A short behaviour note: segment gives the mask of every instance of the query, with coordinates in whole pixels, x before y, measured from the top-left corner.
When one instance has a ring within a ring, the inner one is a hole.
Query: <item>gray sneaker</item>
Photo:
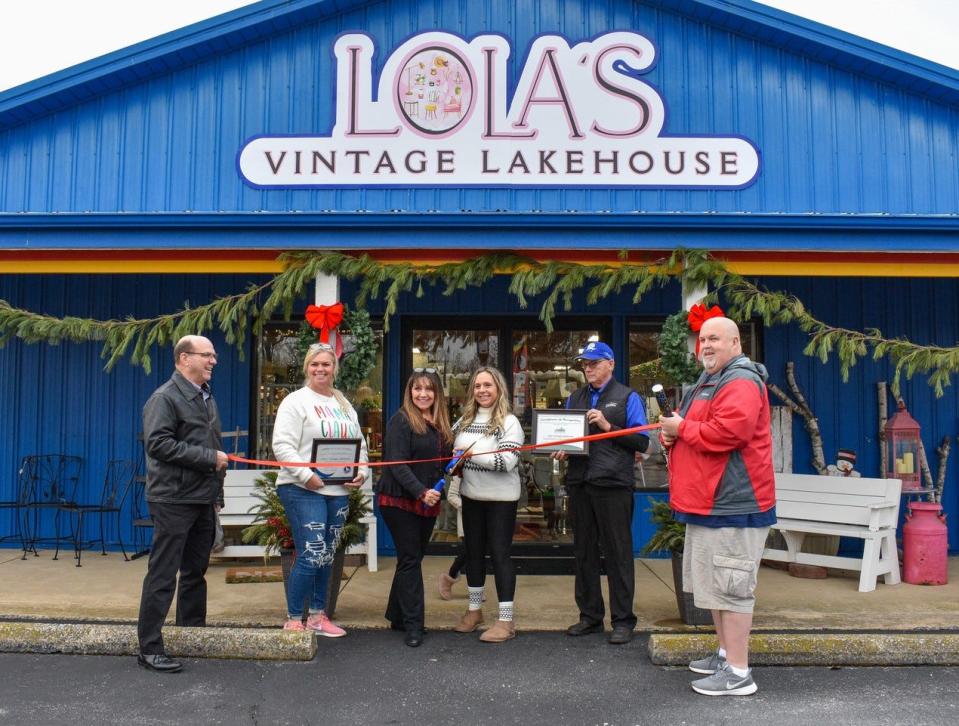
[[[743,678],[733,673],[728,663],[724,663],[722,667],[713,674],[705,678],[691,682],[692,689],[698,693],[710,696],[743,695],[749,695],[755,693],[758,689],[753,679],[751,669]]]
[[[688,666],[689,670],[695,673],[710,675],[714,674],[726,664],[726,659],[718,654],[718,652],[713,652],[710,656],[690,662]]]

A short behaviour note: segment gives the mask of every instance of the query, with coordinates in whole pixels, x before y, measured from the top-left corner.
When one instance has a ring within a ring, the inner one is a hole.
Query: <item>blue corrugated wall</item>
[[[856,330],[879,328],[886,337],[903,337],[917,343],[953,347],[959,340],[959,280],[860,278],[766,278],[761,281],[770,289],[788,291],[804,302],[813,315],[830,324]],[[827,464],[834,463],[838,447],[857,450],[857,469],[865,476],[879,476],[878,407],[876,383],[880,380],[892,381],[892,368],[886,360],[875,362],[868,357],[851,370],[848,383],[843,383],[839,366],[835,359],[824,365],[801,352],[809,339],[796,326],[770,327],[765,332],[765,359],[772,380],[785,390],[785,362],[795,361],[797,378],[810,406],[818,418],[823,438]],[[943,437],[950,437],[952,448],[944,489],[943,506],[948,516],[950,551],[959,550],[959,440],[959,381],[954,381],[942,398],[936,398],[924,375],[918,374],[910,381],[902,381],[902,395],[911,414],[919,422],[934,478],[937,467],[936,449]],[[793,439],[794,471],[812,474],[810,441],[800,419],[794,416]],[[890,416],[896,409],[891,398],[888,405]]]
[[[393,0],[370,4],[222,54],[181,70],[117,91],[0,134],[0,212],[121,212],[338,210],[487,211],[491,210],[804,213],[813,212],[954,214],[959,205],[959,177],[954,172],[959,149],[957,109],[801,55],[801,47],[791,51],[639,2],[592,2],[582,0],[496,0],[489,3]],[[235,169],[235,154],[249,137],[261,134],[322,134],[332,128],[333,42],[341,32],[361,30],[374,36],[380,50],[373,64],[378,72],[386,53],[412,34],[437,28],[468,36],[492,32],[508,35],[514,45],[508,77],[515,86],[529,42],[542,33],[563,33],[574,43],[614,29],[631,29],[648,36],[658,48],[658,64],[643,78],[662,92],[668,111],[666,134],[738,134],[752,139],[761,151],[763,170],[756,184],[739,191],[432,189],[376,189],[265,191],[245,187]]]
[[[76,499],[89,504],[99,502],[106,461],[115,458],[140,458],[141,407],[153,390],[170,376],[173,369],[171,348],[154,351],[154,366],[150,375],[122,360],[111,373],[104,373],[99,344],[26,345],[16,340],[0,350],[0,492],[0,501],[15,499],[17,469],[23,455],[61,453],[83,457],[84,465]],[[195,304],[245,289],[249,276],[186,275],[182,276],[40,276],[0,276],[0,297],[16,306],[51,315],[74,315],[99,318],[147,317],[170,312],[187,300]],[[210,334],[220,356],[212,381],[225,429],[248,426],[250,406],[250,349],[245,345],[246,360],[241,362],[239,352],[214,333]],[[0,510],[0,536],[14,532],[13,510]],[[53,515],[44,515],[42,536],[53,534]],[[88,521],[87,536],[93,536],[99,521]],[[123,540],[130,542],[130,530],[124,525]]]
[[[14,341],[0,351],[0,500],[13,499],[18,459],[29,453],[65,453],[83,456],[85,463],[79,499],[91,502],[98,499],[105,461],[139,454],[140,409],[150,393],[173,370],[168,350],[156,352],[154,371],[149,375],[123,361],[111,374],[103,373],[98,344],[27,345]],[[764,278],[762,284],[797,295],[821,320],[854,329],[878,326],[885,334],[938,345],[954,345],[959,337],[959,282],[951,280],[813,279]],[[866,477],[879,475],[875,381],[892,379],[888,363],[864,360],[851,371],[849,383],[842,383],[837,363],[824,364],[801,354],[808,338],[794,326],[777,326],[764,331],[765,360],[773,381],[785,389],[785,362],[793,359],[803,392],[820,421],[829,464],[840,446],[858,451],[857,467]],[[249,276],[0,276],[0,298],[35,311],[98,317],[147,316],[167,312],[180,301],[200,302],[244,288]],[[903,394],[913,416],[922,426],[924,443],[931,457],[942,436],[950,436],[954,449],[946,480],[944,507],[949,514],[959,513],[959,467],[954,450],[959,449],[959,393],[954,385],[938,400],[922,376],[903,383]],[[429,286],[421,299],[409,294],[402,299],[400,315],[482,315],[494,319],[539,313],[536,299],[523,311],[507,293],[507,279],[495,278],[482,289],[459,292],[449,298]],[[216,334],[212,335],[221,357],[214,378],[214,387],[226,428],[250,426],[251,369],[248,344],[246,362]],[[635,307],[626,293],[590,307],[577,294],[571,314],[610,316],[614,347],[624,351],[629,317],[667,315],[678,307],[678,286],[650,293]],[[401,318],[395,317],[387,341],[387,407],[390,413],[398,404]],[[809,441],[800,420],[794,419],[794,470],[811,473]],[[949,517],[950,549],[959,549],[959,528],[953,515]],[[0,509],[0,535],[13,531],[13,514]],[[342,299],[352,303],[354,285],[343,284]]]

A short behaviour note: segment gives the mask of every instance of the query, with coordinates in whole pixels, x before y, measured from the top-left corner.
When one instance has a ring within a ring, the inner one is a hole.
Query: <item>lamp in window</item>
[[[900,400],[897,412],[891,416],[885,426],[885,432],[889,455],[888,478],[900,479],[902,483],[902,491],[914,491],[920,489],[919,455],[920,427],[907,411],[904,403]]]

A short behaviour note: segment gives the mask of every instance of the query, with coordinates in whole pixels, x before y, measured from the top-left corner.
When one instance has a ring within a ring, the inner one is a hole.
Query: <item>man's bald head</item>
[[[705,370],[711,374],[720,370],[732,359],[742,354],[742,350],[738,326],[731,319],[724,317],[709,318],[704,322],[699,334],[700,348],[700,357]]]
[[[205,347],[205,344],[212,345],[208,338],[197,335],[185,335],[178,340],[174,347],[173,355],[175,365],[179,362],[181,354],[193,351],[200,347]]]

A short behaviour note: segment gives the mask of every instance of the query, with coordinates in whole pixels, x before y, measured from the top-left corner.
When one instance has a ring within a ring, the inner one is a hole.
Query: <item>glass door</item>
[[[536,318],[515,319],[505,324],[485,318],[423,318],[404,321],[404,355],[401,380],[405,381],[411,371],[418,368],[434,368],[442,381],[449,404],[451,421],[457,421],[470,392],[467,388],[472,371],[486,365],[498,367],[509,383],[513,411],[523,425],[528,442],[533,408],[563,408],[567,397],[584,383],[584,377],[573,359],[588,342],[609,332],[592,325],[583,325],[574,320],[558,321],[555,331],[547,333]],[[572,545],[572,524],[567,516],[568,506],[562,467],[549,456],[523,452],[520,471],[522,483],[514,541],[520,548],[517,555],[538,545]],[[434,543],[457,543],[456,512],[445,501],[432,538]]]

